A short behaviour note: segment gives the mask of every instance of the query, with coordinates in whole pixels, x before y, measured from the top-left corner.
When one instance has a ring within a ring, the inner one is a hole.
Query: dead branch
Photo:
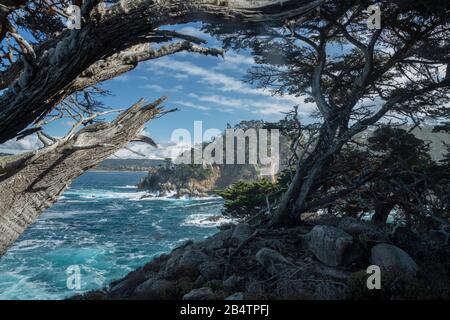
[[[37,151],[18,156],[0,158],[0,256],[7,250],[29,225],[35,222],[42,212],[53,204],[72,181],[79,176],[105,159],[126,146],[129,142],[138,138],[146,122],[165,112],[160,106],[165,98],[162,98],[148,105],[142,100],[123,112],[112,122],[106,122],[96,123],[76,131],[82,121],[76,124],[69,134],[63,138],[53,141],[43,148]]]

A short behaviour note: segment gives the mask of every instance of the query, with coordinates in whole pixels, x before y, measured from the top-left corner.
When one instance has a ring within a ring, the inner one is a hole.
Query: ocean
[[[195,240],[202,239],[216,232],[219,224],[227,221],[224,217],[208,220],[208,217],[220,216],[223,200],[217,197],[193,199],[173,199],[165,197],[145,198],[146,192],[138,191],[135,186],[146,173],[142,172],[98,172],[93,171],[85,174],[76,180],[57,202],[40,217],[18,240],[0,260],[0,299],[62,299],[80,293],[105,287],[112,281],[124,276],[162,253],[166,253],[190,239]],[[80,271],[80,288],[69,289],[68,278],[74,268]]]

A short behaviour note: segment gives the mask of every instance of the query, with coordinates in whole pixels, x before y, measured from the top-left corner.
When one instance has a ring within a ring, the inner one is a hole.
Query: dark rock
[[[253,232],[251,228],[248,224],[238,224],[234,229],[231,238],[231,242],[232,240],[233,244],[238,245],[250,237]]]
[[[224,299],[227,300],[244,300],[245,298],[244,293],[240,292],[236,292],[238,293],[235,293],[231,295]]]
[[[225,246],[226,245],[226,241],[230,239],[232,234],[232,230],[231,229],[227,229],[227,230],[222,231],[208,238],[204,241],[203,242],[204,248],[208,250],[216,250],[221,248]]]
[[[201,264],[199,268],[200,274],[206,281],[218,279],[222,279],[223,277],[224,269],[223,265],[213,262],[205,262]]]
[[[137,286],[134,292],[134,295],[141,298],[152,299],[159,299],[163,298],[170,293],[170,291],[175,287],[175,282],[161,279],[150,279]]]
[[[129,296],[135,289],[140,283],[144,282],[146,278],[144,270],[141,268],[135,271],[134,271],[128,275],[123,279],[121,281],[117,281],[111,284],[110,288],[108,291],[108,297],[114,299],[123,298]]]
[[[161,276],[164,278],[171,280],[171,279],[175,279],[181,275],[190,277],[195,279],[198,275],[199,268],[202,263],[208,261],[209,259],[208,255],[199,250],[193,249],[186,249],[186,251],[180,251],[169,259],[166,264],[165,269]]]
[[[345,266],[355,261],[362,255],[358,245],[348,233],[338,228],[330,226],[320,226],[316,226],[305,236],[307,247],[314,255],[318,260],[327,265],[332,267]]]
[[[378,244],[372,248],[371,255],[371,263],[380,267],[381,271],[385,271],[400,272],[409,276],[415,276],[418,270],[418,267],[414,260],[403,250],[395,246],[388,244]]]
[[[414,256],[421,255],[429,250],[428,249],[426,243],[418,234],[408,228],[404,226],[396,226],[393,230],[391,234],[391,241],[394,245],[407,251],[407,252],[411,252]]]
[[[182,254],[182,255],[179,261],[179,265],[184,268],[189,269],[194,269],[198,268],[200,264],[204,262],[209,260],[209,258],[206,254],[199,250],[189,250]]]
[[[210,287],[203,287],[203,288],[195,289],[191,291],[183,296],[183,300],[212,300],[216,298],[216,296]]]
[[[289,268],[293,268],[293,264],[291,263],[284,257],[281,254],[274,250],[266,248],[261,248],[257,253],[255,257],[256,261],[264,267],[264,268],[269,274],[274,275],[278,274],[284,271]]]
[[[431,230],[428,235],[431,241],[432,241],[438,245],[447,246],[449,245],[449,233],[444,230]]]
[[[224,289],[230,291],[232,291],[239,287],[242,282],[243,279],[240,277],[236,275],[233,275],[229,277],[223,282]]]
[[[262,282],[256,281],[252,281],[247,284],[245,292],[246,292],[246,299],[252,300],[256,300],[267,299],[267,285],[266,285]]]
[[[290,300],[294,299],[298,299],[302,300],[307,299],[311,299],[313,294],[305,288],[305,283],[299,280],[295,281],[284,279],[278,282],[277,281],[274,291],[274,295],[279,299],[286,299]]]

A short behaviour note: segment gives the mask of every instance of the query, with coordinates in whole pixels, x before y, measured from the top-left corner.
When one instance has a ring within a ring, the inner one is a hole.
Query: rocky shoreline
[[[253,227],[247,224],[225,225],[220,232],[200,242],[190,241],[168,254],[162,255],[123,278],[112,283],[106,289],[87,293],[73,299],[164,299],[209,300],[225,299],[232,300],[255,299],[325,299],[329,300],[354,299],[448,299],[450,290],[450,253],[447,234],[437,237],[430,234],[420,235],[403,228],[378,227],[370,223],[350,218],[318,216],[307,218],[304,224],[295,228],[273,230]],[[367,269],[369,265],[378,265],[382,272],[382,288],[378,290],[369,290],[366,285]]]

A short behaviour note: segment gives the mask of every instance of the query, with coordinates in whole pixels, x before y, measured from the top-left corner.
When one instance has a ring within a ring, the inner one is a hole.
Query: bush
[[[240,217],[242,218],[255,215],[260,212],[263,208],[267,207],[266,197],[269,197],[278,191],[278,185],[265,179],[254,182],[249,182],[241,181],[233,184],[229,187],[221,191],[217,191],[217,194],[225,199],[224,208],[225,206],[224,214],[235,217]]]
[[[208,281],[204,286],[204,287],[208,287],[212,289],[214,291],[218,291],[223,289],[224,288],[223,281],[221,280],[210,280],[212,281]]]

